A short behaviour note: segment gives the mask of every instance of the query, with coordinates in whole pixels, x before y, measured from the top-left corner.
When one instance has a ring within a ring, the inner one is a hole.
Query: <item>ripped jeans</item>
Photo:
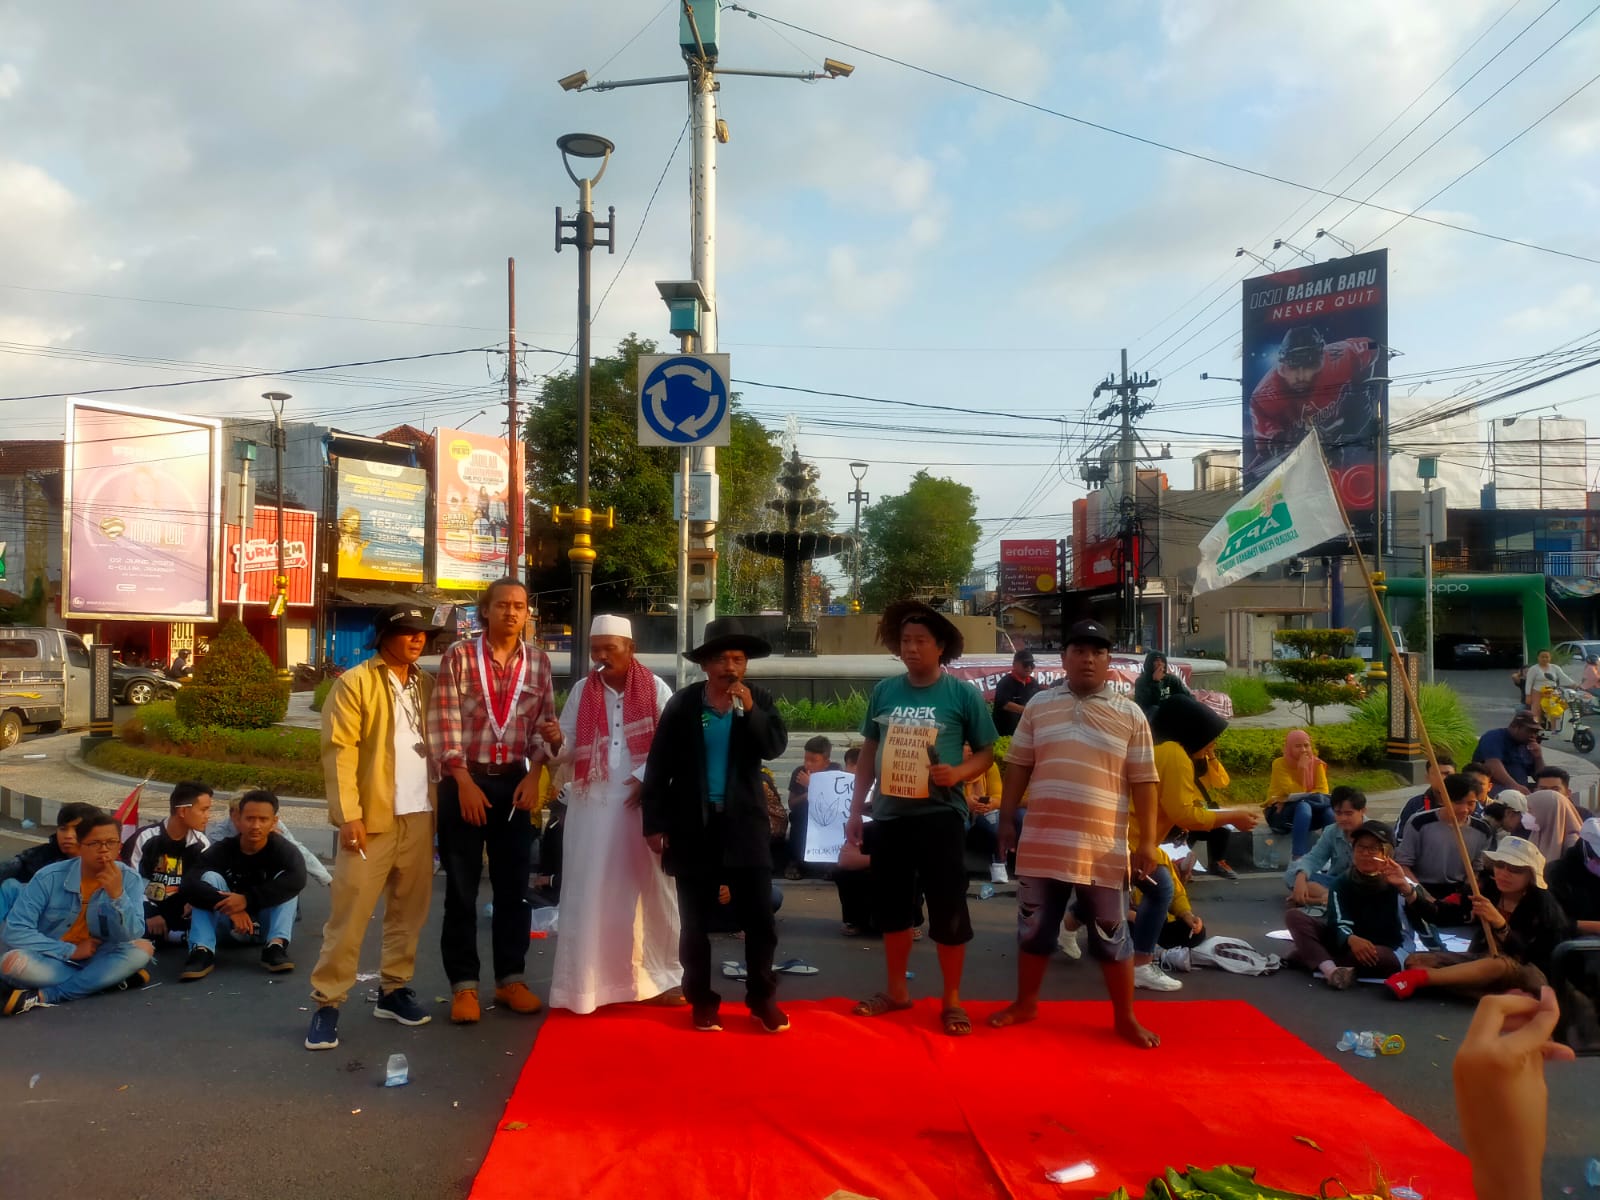
[[[1044,877],[1021,877],[1018,881],[1018,945],[1023,953],[1045,957],[1054,952],[1062,922],[1069,909],[1087,931],[1087,945],[1090,955],[1102,961],[1119,962],[1133,957],[1133,944],[1126,917],[1129,899],[1126,889],[1079,883],[1075,884]]]

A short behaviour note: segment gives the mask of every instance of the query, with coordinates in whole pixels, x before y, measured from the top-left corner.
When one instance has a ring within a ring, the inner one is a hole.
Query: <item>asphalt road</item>
[[[0,1140],[0,1193],[21,1197],[65,1194],[270,1200],[295,1195],[458,1197],[466,1194],[542,1019],[490,1010],[477,1028],[449,1026],[437,942],[438,895],[419,958],[417,993],[437,1014],[434,1024],[412,1030],[371,1018],[371,1005],[354,996],[345,1011],[338,1050],[311,1054],[300,1045],[308,1018],[307,974],[316,956],[329,893],[312,884],[293,948],[296,973],[269,977],[249,949],[227,953],[211,978],[179,984],[182,950],[168,948],[154,967],[157,986],[25,1014],[0,1026],[0,1104],[7,1136]],[[1176,999],[1245,999],[1457,1145],[1449,1060],[1471,1017],[1468,1005],[1422,997],[1402,1006],[1371,986],[1340,995],[1287,970],[1260,980],[1207,970],[1190,974]],[[780,997],[864,996],[882,985],[877,944],[838,937],[836,897],[830,884],[788,884],[780,924],[780,957],[803,956],[821,969],[815,977],[783,977]],[[1600,1059],[1552,1068],[1550,1141],[1545,1196],[1582,1188],[1582,1161],[1600,1150],[1600,1123],[1589,1104],[1600,1079]],[[964,990],[978,1016],[1011,995],[1014,978],[1014,904],[1005,894],[972,904],[976,928]],[[1286,949],[1263,935],[1278,924],[1280,883],[1260,875],[1235,884],[1202,879],[1194,887],[1194,904],[1215,931],[1246,937],[1260,949]],[[1364,1060],[1335,1052],[1334,1043],[1346,1028],[1400,1032],[1409,1047],[1399,1058]],[[1050,968],[1046,999],[1100,999],[1098,972],[1062,959]],[[914,989],[925,995],[937,979],[933,948],[925,941],[913,950]],[[413,1083],[397,1090],[381,1087],[386,1057],[397,1050],[408,1055]],[[543,994],[555,945],[533,942],[528,961],[532,985]],[[889,1080],[880,1098],[859,1080],[863,1110],[892,1099]],[[742,956],[738,942],[723,939],[713,961]],[[1315,1098],[1304,1102],[1308,1136],[1317,1134]],[[376,932],[361,967],[375,970]],[[16,839],[0,835],[0,853],[15,852]],[[1140,992],[1141,1004],[1170,1003]]]
[[[313,1054],[301,1047],[310,1008],[307,977],[317,954],[329,893],[313,883],[305,894],[293,952],[296,973],[268,977],[251,950],[229,952],[210,979],[179,984],[182,950],[168,947],[154,967],[156,987],[33,1012],[0,1025],[0,1196],[224,1197],[263,1200],[296,1195],[464,1197],[543,1019],[490,1010],[477,1028],[450,1027],[437,945],[440,894],[420,951],[416,991],[438,1014],[434,1023],[415,1030],[371,1019],[371,1004],[354,997],[345,1011],[338,1050]],[[1192,973],[1175,999],[1245,999],[1457,1146],[1449,1060],[1471,1017],[1470,1005],[1423,996],[1402,1006],[1371,986],[1338,995],[1287,969],[1262,980],[1208,971]],[[781,999],[865,995],[881,986],[881,958],[875,943],[841,939],[831,884],[788,884],[780,924],[780,957],[802,956],[821,968],[818,976],[782,978]],[[1583,1162],[1600,1151],[1600,1118],[1590,1104],[1600,1080],[1600,1059],[1551,1068],[1550,1134],[1544,1196],[1553,1198],[1584,1191]],[[1279,878],[1257,875],[1237,883],[1197,880],[1192,898],[1213,931],[1244,937],[1261,950],[1288,948],[1263,936],[1281,923]],[[1014,903],[1003,895],[972,903],[977,936],[970,952],[965,991],[977,1017],[1010,997],[1014,984]],[[1484,727],[1504,720],[1513,701],[1503,672],[1449,673]],[[1334,1043],[1345,1028],[1401,1032],[1409,1048],[1398,1058],[1364,1060],[1335,1052]],[[1047,977],[1046,999],[1098,999],[1103,995],[1093,966],[1057,961]],[[937,979],[933,948],[924,941],[913,950],[914,989],[925,995]],[[395,1050],[408,1054],[413,1083],[397,1090],[381,1087],[385,1060]],[[555,944],[530,944],[530,983],[544,994]],[[888,1080],[880,1097],[856,1080],[861,1106],[896,1102]],[[1305,1106],[1307,1134],[1316,1136],[1316,1098],[1283,1098]],[[737,941],[721,939],[714,959],[743,958]],[[22,847],[14,832],[0,831],[0,856]],[[376,931],[361,967],[376,970]],[[1172,1002],[1140,992],[1141,1005]],[[486,953],[487,921],[479,921]]]

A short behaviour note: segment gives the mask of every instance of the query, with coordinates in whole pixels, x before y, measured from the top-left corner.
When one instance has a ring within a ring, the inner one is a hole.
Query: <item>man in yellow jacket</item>
[[[385,902],[380,971],[380,998],[373,1015],[414,1027],[431,1020],[410,987],[418,941],[431,899],[435,785],[429,779],[425,713],[433,682],[416,665],[434,628],[430,612],[419,606],[396,604],[379,615],[374,642],[377,654],[338,677],[323,706],[321,746],[330,821],[339,831],[329,918],[323,932],[323,946],[310,980],[316,1008],[304,1044],[311,1051],[337,1047],[339,1010],[354,984],[362,941],[380,896]]]

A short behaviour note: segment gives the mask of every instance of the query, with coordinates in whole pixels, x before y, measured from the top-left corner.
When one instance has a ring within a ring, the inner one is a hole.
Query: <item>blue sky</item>
[[[803,71],[829,56],[856,64],[851,79],[807,84],[726,77],[719,104],[732,136],[718,160],[721,340],[738,379],[962,407],[961,415],[743,387],[747,405],[776,429],[791,416],[842,512],[850,458],[869,461],[868,492],[895,494],[921,465],[974,486],[992,560],[995,536],[1064,536],[1081,454],[1102,430],[1082,420],[1094,384],[1116,366],[1119,346],[1162,381],[1147,440],[1173,443],[1172,483],[1188,486],[1193,452],[1237,442],[1238,406],[1199,373],[1237,374],[1239,245],[1288,265],[1273,236],[1309,247],[1316,226],[1390,249],[1396,397],[1437,401],[1477,377],[1492,391],[1499,367],[1447,377],[1447,368],[1535,356],[1600,327],[1600,266],[1410,221],[1384,235],[1394,218],[1248,176],[1039,113],[884,61],[884,54],[1049,108],[1273,174],[1411,210],[1586,82],[1600,59],[1600,19],[1583,0],[1358,0],[1337,6],[1270,3],[961,4],[951,0],[756,0],[751,7],[835,41],[725,11],[721,65]],[[596,286],[613,288],[595,324],[597,349],[632,331],[667,340],[654,280],[688,275],[687,141],[644,215],[687,115],[679,87],[567,95],[553,81],[581,67],[607,80],[679,71],[673,6],[652,0],[567,5],[460,0],[441,4],[155,4],[103,11],[90,26],[62,6],[10,7],[0,17],[1,346],[7,396],[444,351],[504,341],[504,258],[517,257],[522,337],[562,352],[573,344],[575,256],[553,253],[553,207],[575,202],[553,142],[561,132],[591,129],[618,143],[596,203],[617,206],[619,254],[595,258]],[[1456,224],[1600,259],[1600,83],[1567,104],[1423,210]],[[404,422],[494,427],[498,362],[473,354],[323,376],[143,391],[127,400],[197,413],[265,412],[258,394],[278,382],[296,395],[290,410],[366,433]],[[1502,414],[1549,404],[1586,419],[1600,390],[1600,370],[1490,410]],[[61,429],[60,401],[2,401],[7,436],[55,436]],[[1358,183],[1352,182],[1442,100],[1439,110]],[[567,360],[530,352],[534,376]]]

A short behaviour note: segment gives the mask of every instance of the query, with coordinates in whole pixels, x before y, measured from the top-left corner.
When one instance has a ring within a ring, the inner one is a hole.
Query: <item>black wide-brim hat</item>
[[[705,643],[686,652],[686,657],[699,666],[727,651],[742,651],[749,660],[771,656],[772,647],[765,639],[745,631],[742,623],[736,618],[717,618],[707,625]]]
[[[878,627],[879,642],[892,654],[898,654],[901,627],[910,619],[922,624],[943,647],[940,663],[945,664],[961,657],[964,652],[964,638],[959,628],[945,615],[922,601],[914,599],[904,599],[890,604],[885,609]]]

